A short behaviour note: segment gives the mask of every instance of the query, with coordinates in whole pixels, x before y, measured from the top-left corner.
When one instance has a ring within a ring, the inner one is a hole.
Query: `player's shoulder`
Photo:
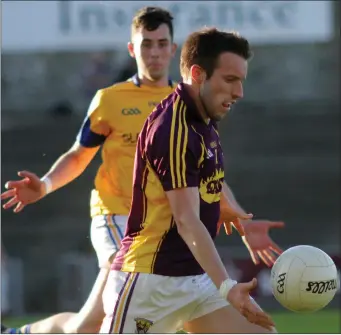
[[[186,116],[186,108],[185,103],[177,92],[173,90],[173,92],[163,99],[160,103],[149,116],[147,122],[145,131],[147,132],[147,136],[155,140],[160,141],[168,139],[172,136],[177,136],[174,134],[178,134],[190,131],[190,124]]]
[[[136,90],[136,86],[133,82],[128,80],[129,81],[126,81],[115,83],[113,85],[103,88],[98,91],[103,96],[109,96],[122,93],[123,92],[129,92],[133,90]]]

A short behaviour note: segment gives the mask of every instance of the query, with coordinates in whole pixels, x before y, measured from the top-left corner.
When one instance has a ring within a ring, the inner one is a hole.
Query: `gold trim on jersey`
[[[176,188],[187,187],[186,176],[186,162],[185,158],[188,141],[188,128],[185,116],[187,107],[183,101],[178,96],[174,104],[173,111],[171,127],[170,140],[170,149],[169,153],[170,157],[170,166],[172,181],[172,187]],[[175,131],[177,125],[177,138],[175,133]],[[184,135],[183,143],[182,140],[182,135]],[[175,160],[174,157],[174,150],[175,152]]]

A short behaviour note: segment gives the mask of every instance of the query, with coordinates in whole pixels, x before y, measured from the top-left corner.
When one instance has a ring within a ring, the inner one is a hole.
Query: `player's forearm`
[[[191,251],[197,261],[203,269],[210,277],[214,283],[217,287],[219,289],[222,282],[229,277],[225,267],[222,262],[212,239],[203,223],[199,219],[198,222],[193,222],[196,220],[192,220],[191,224],[182,223],[178,223],[178,231],[180,235],[183,239]]]
[[[223,195],[228,202],[235,208],[239,211],[241,212],[245,212],[243,213],[246,214],[245,210],[241,207],[235,198],[230,188],[227,184],[228,183],[224,182],[222,187],[222,191]]]
[[[44,177],[48,178],[51,182],[51,192],[56,190],[64,186],[72,181],[82,174],[89,162],[83,162],[76,153],[71,151],[64,154],[56,161],[50,169],[45,175]]]

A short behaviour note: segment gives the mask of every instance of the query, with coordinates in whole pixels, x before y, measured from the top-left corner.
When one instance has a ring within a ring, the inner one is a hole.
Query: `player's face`
[[[149,80],[156,81],[161,79],[168,75],[170,63],[176,51],[176,45],[172,41],[169,29],[166,24],[161,24],[155,31],[149,31],[145,28],[141,28],[135,32],[132,43],[128,48],[131,56],[136,59],[138,69],[140,73],[148,78]]]
[[[220,55],[216,68],[210,79],[204,81],[200,88],[200,97],[202,102],[209,117],[217,121],[221,120],[227,113],[235,102],[243,97],[243,80],[246,78],[248,65],[245,59],[233,53],[227,52]]]

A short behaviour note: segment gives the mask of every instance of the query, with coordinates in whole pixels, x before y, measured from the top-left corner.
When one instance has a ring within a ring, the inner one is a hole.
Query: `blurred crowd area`
[[[339,28],[340,2],[324,2],[330,14],[327,19],[312,5],[295,18],[302,29],[297,28],[296,34],[285,36],[278,30],[271,31],[271,19],[267,30],[262,29],[255,7],[249,8],[245,1],[239,1],[244,7],[236,7],[235,2],[221,1],[239,15],[245,8],[245,34],[251,31],[252,35],[250,39],[255,55],[250,64],[244,99],[221,124],[221,138],[225,153],[227,180],[241,204],[256,217],[285,221],[286,227],[282,230],[273,232],[272,236],[282,248],[300,244],[310,244],[321,248],[331,255],[340,269],[340,117],[340,45]],[[57,48],[46,36],[46,47],[34,37],[48,26],[49,18],[42,18],[35,32],[18,19],[15,24],[21,35],[10,29],[10,15],[23,15],[24,9],[15,8],[9,13],[3,5],[3,42],[1,67],[2,139],[1,182],[17,177],[16,172],[25,168],[42,176],[59,155],[70,147],[74,140],[92,97],[98,89],[126,79],[136,73],[135,61],[127,56],[126,43],[116,42],[120,33],[114,30],[106,34],[113,40],[102,45],[92,34],[89,38],[96,46],[88,49],[74,48],[69,40]],[[1,266],[2,314],[54,312],[66,309],[78,309],[87,295],[97,273],[96,262],[89,238],[89,199],[95,173],[100,161],[98,156],[84,174],[70,185],[49,196],[40,203],[26,208],[18,216],[9,211],[2,211],[2,245]],[[232,236],[219,235],[217,242],[226,265],[232,267],[236,278],[248,278],[256,274],[260,281],[257,296],[269,296],[269,270],[253,265],[236,231]],[[179,80],[179,50],[171,66],[171,75],[174,80]],[[331,30],[320,35],[315,26],[324,21]],[[185,11],[173,5],[173,10],[185,20]],[[193,3],[199,13],[208,4]],[[175,41],[182,34],[178,25],[175,25]],[[255,32],[249,27],[251,23],[261,30]],[[108,7],[110,2],[87,2],[96,3]],[[276,17],[284,14],[274,7]],[[26,28],[31,37],[23,37]],[[208,25],[215,25],[212,17]]]

